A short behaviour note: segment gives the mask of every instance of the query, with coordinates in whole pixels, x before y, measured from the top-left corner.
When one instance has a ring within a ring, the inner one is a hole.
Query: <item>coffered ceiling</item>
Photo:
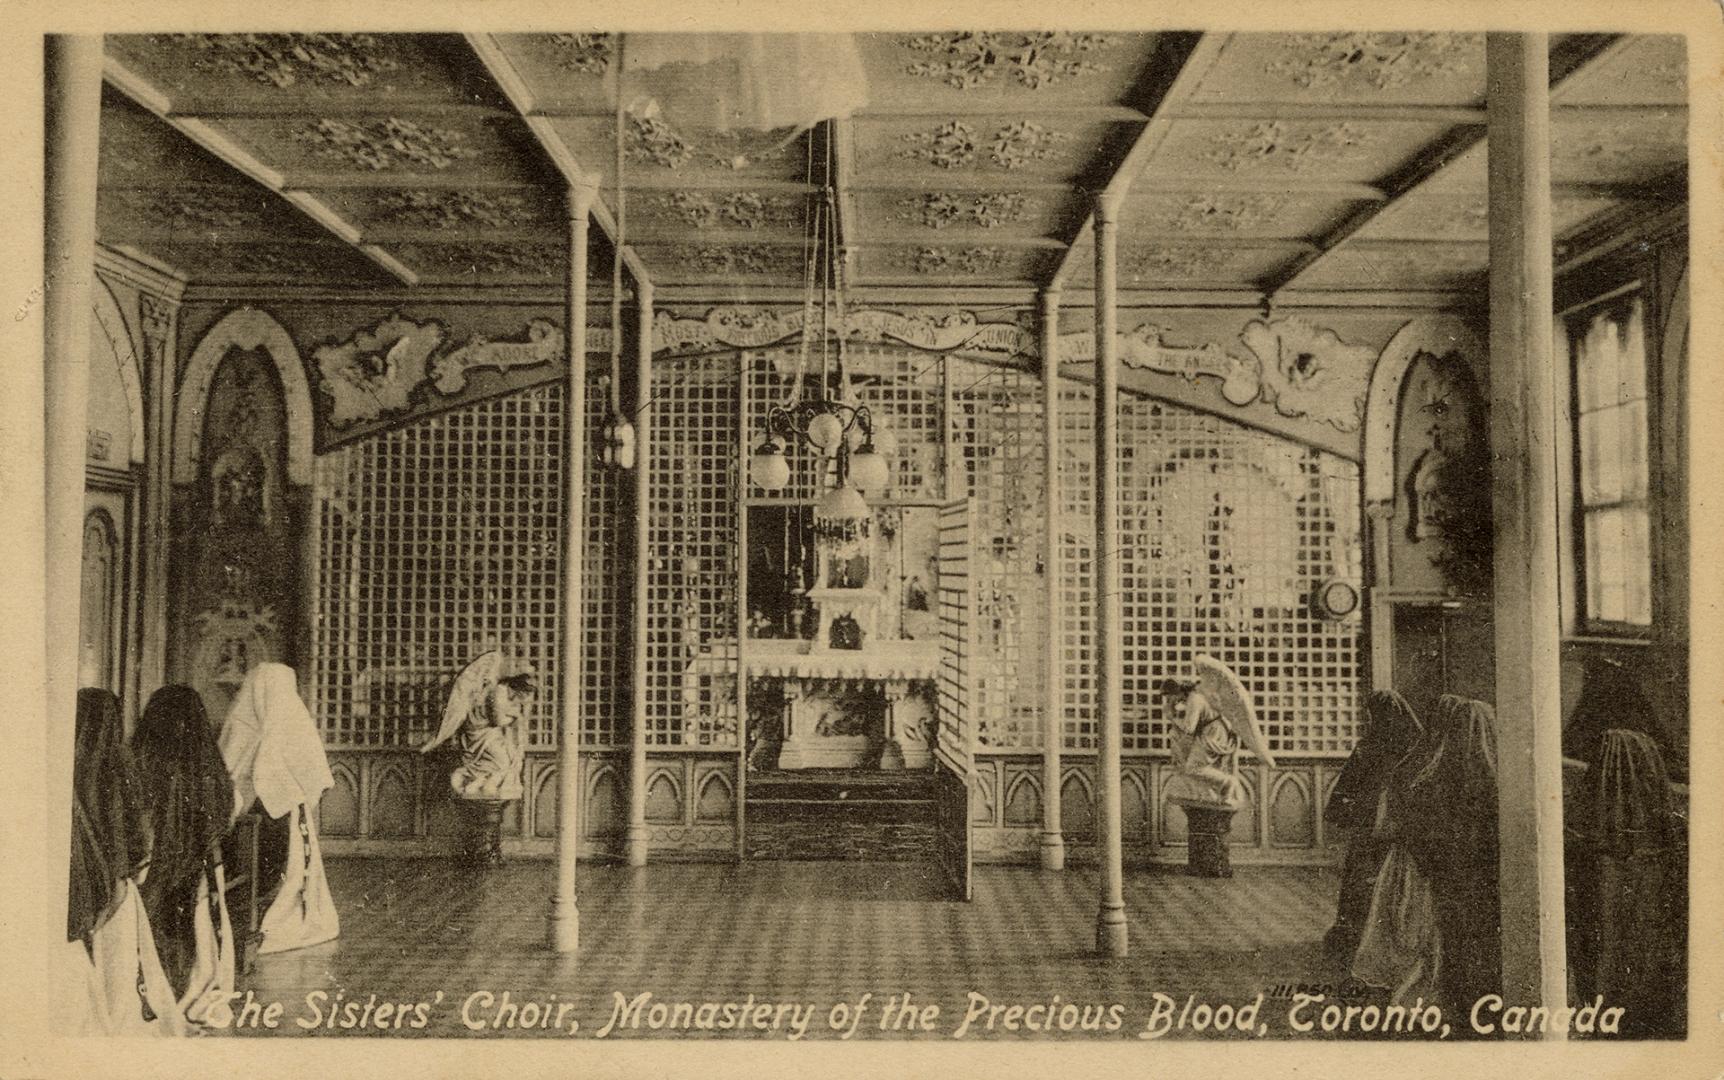
[[[1484,40],[1451,34],[936,33],[859,35],[869,103],[853,117],[804,131],[742,136],[632,113],[623,122],[625,257],[659,289],[742,296],[792,294],[806,281],[808,221],[822,199],[833,199],[848,283],[856,290],[1089,288],[1092,275],[1090,215],[1096,192],[1123,191],[1119,252],[1122,288],[1257,293],[1469,290],[1485,268]],[[592,276],[606,278],[617,228],[615,38],[601,34],[229,35],[180,34],[109,37],[99,220],[102,239],[203,286],[556,288],[567,272],[565,192],[570,175],[597,175],[603,184]],[[1681,201],[1685,193],[1685,69],[1681,38],[1572,35],[1552,43],[1554,215],[1559,239],[1636,208]]]

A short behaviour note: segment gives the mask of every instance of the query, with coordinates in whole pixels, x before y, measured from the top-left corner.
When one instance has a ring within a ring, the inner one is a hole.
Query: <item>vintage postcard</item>
[[[941,1074],[1423,1073],[1712,1076],[1724,1068],[1724,1000],[1718,989],[1718,762],[1713,483],[1718,296],[1721,10],[1675,1],[1654,5],[902,6],[829,17],[791,7],[427,5],[22,9],[8,77],[19,208],[5,293],[16,385],[0,465],[17,540],[8,545],[20,841],[5,846],[9,981],[0,1075]]]

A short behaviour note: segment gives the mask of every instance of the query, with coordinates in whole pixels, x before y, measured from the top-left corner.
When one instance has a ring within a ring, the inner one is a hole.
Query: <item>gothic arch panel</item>
[[[312,400],[304,366],[289,334],[272,316],[258,309],[247,307],[229,313],[205,333],[194,351],[180,385],[175,417],[172,477],[174,484],[192,484],[197,480],[203,435],[203,415],[211,385],[222,362],[233,349],[262,349],[269,355],[279,378],[287,417],[287,477],[292,485],[310,484],[313,453],[313,423]]]

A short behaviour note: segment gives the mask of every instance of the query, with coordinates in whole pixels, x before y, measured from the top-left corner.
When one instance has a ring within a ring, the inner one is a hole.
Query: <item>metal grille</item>
[[[945,358],[905,350],[866,345],[849,347],[846,356],[846,375],[853,401],[867,406],[876,424],[890,432],[897,445],[890,456],[893,472],[892,486],[874,501],[926,502],[944,498],[945,434],[942,426]]]
[[[654,365],[650,437],[651,497],[647,518],[649,550],[646,619],[646,713],[648,746],[735,747],[738,739],[738,507],[736,497],[741,430],[738,355],[730,355],[665,361]]]
[[[1251,693],[1270,749],[1301,753],[1345,753],[1354,742],[1359,681],[1356,620],[1333,621],[1312,614],[1310,598],[1322,582],[1339,577],[1359,587],[1355,550],[1331,507],[1336,488],[1357,485],[1355,465],[1209,415],[1129,397],[1121,402],[1121,521],[1124,678],[1122,749],[1161,751],[1168,745],[1165,724],[1155,708],[1154,686],[1163,675],[1188,675],[1195,655],[1206,652],[1230,665]]]
[[[317,460],[316,481],[320,532],[313,660],[315,714],[323,720],[327,744],[342,748],[413,746],[428,738],[441,714],[447,686],[465,664],[486,650],[506,647],[535,668],[542,686],[527,720],[529,746],[554,746],[558,696],[557,653],[561,624],[558,544],[562,526],[563,396],[558,386],[546,386],[464,408],[344,448]]]
[[[1048,629],[1045,580],[1041,572],[1046,533],[1042,525],[1045,500],[1041,378],[1020,370],[953,359],[950,363],[950,440],[962,464],[963,493],[972,500],[974,517],[972,578],[976,599],[974,700],[977,746],[1000,749],[1038,749],[1042,744],[1042,643]]]

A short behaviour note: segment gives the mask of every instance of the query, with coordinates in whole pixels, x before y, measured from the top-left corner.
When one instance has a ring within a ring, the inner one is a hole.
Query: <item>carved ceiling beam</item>
[[[1364,202],[1381,202],[1387,199],[1387,194],[1379,185],[1357,182],[1280,177],[1268,177],[1259,179],[1223,177],[1163,178],[1141,177],[1132,183],[1127,198],[1143,195],[1178,194],[1245,194],[1264,193],[1288,195],[1321,196]]]
[[[468,33],[464,38],[486,70],[570,186],[589,185],[600,171],[584,168],[549,118],[536,113],[537,103],[531,89],[492,34]],[[617,226],[615,214],[602,197],[593,202],[592,216],[613,244],[617,243]],[[627,247],[622,247],[621,255],[636,283],[650,284],[650,275],[639,257]]]
[[[989,116],[1032,117],[1057,123],[1144,122],[1148,115],[1132,106],[1113,104],[1051,104],[1034,102],[1014,103],[1009,110],[1001,110],[997,103],[989,104],[979,100],[973,107],[968,101],[959,102],[899,103],[882,107],[870,106],[858,113],[857,118],[866,121],[941,118],[965,118]],[[601,110],[590,107],[541,105],[535,109],[535,115],[556,119],[609,120],[613,114],[609,108]]]
[[[864,178],[851,181],[847,189],[852,192],[923,192],[933,190],[981,194],[1001,192],[1049,192],[1065,194],[1083,190],[1083,186],[1055,180],[1003,175],[968,173],[955,173],[949,177],[917,171],[884,174],[869,174]]]
[[[1469,125],[1453,129],[1415,158],[1413,162],[1381,183],[1388,197],[1382,203],[1358,205],[1321,239],[1316,250],[1297,257],[1262,282],[1265,294],[1271,296],[1295,283],[1297,278],[1331,251],[1340,246],[1380,214],[1408,198],[1439,176],[1468,150],[1484,141],[1485,128]],[[1551,88],[1553,92],[1565,82],[1594,64],[1602,62],[1625,46],[1630,39],[1627,35],[1581,37],[1571,49],[1551,58]]]
[[[1173,75],[1158,91],[1148,120],[1108,178],[1103,194],[1123,195],[1166,136],[1172,122],[1172,112],[1183,105],[1217,58],[1229,34],[1169,34],[1160,36],[1150,67],[1153,78],[1164,79],[1169,71]],[[1092,210],[1069,243],[1065,257],[1060,261],[1046,287],[1057,290],[1076,266],[1080,248],[1087,249],[1094,230],[1094,214]]]
[[[202,148],[287,201],[316,223],[404,284],[413,285],[418,275],[376,245],[363,242],[359,229],[327,205],[304,191],[287,190],[282,173],[270,167],[226,136],[202,121],[175,115],[170,97],[111,55],[104,58],[104,78],[111,85]]]

